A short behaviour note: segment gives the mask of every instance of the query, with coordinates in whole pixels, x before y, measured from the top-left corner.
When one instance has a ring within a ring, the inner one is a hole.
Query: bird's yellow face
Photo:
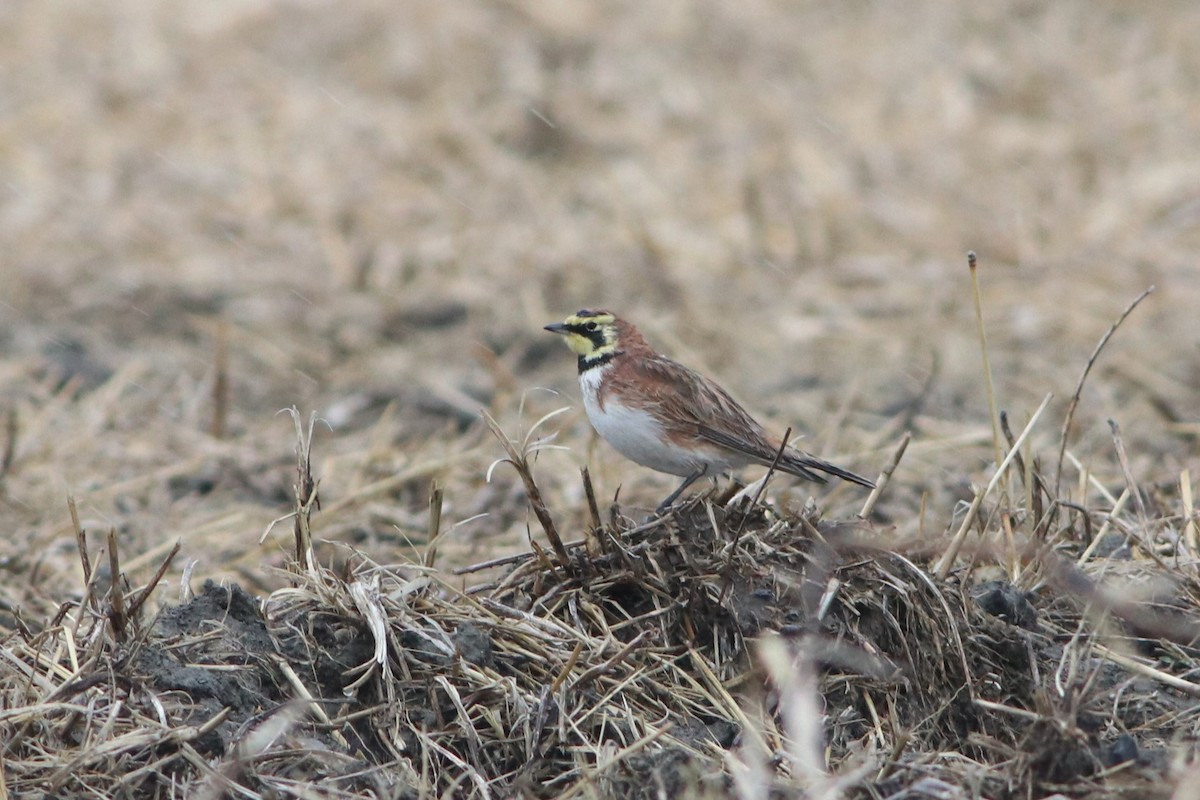
[[[606,311],[581,310],[562,322],[545,326],[546,330],[563,335],[568,348],[580,357],[581,365],[605,359],[615,353],[618,343],[618,333],[615,316]]]

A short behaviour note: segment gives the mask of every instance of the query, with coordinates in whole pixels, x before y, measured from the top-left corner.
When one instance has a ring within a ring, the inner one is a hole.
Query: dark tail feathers
[[[875,488],[874,482],[859,475],[811,455],[789,448],[780,459],[777,468],[785,472],[809,480],[823,483],[827,481],[819,472],[834,476],[867,488]]]

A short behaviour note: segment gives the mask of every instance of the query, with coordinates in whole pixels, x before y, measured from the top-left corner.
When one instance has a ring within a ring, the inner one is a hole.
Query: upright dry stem
[[[1090,372],[1107,343],[1127,317],[1148,295],[1155,291],[1155,286],[1150,286],[1132,301],[1101,338],[1085,366],[1068,407],[1060,434],[1060,441],[1054,488],[1054,494],[1056,498],[1060,496],[1061,482],[1066,446],[1074,414],[1079,403],[1084,385]]]
[[[973,250],[967,254],[969,270],[972,282],[974,304],[984,372],[985,385],[993,434],[994,462],[998,467],[1001,462],[1003,450],[1001,443],[1000,424],[988,351],[987,340],[982,308],[982,299],[977,267],[977,256]]]

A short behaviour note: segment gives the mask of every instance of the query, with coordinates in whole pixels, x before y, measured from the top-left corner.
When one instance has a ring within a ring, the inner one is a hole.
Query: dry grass
[[[585,540],[445,572],[435,565],[437,503],[424,563],[384,566],[360,552],[349,552],[339,573],[317,565],[305,531],[312,506],[307,459],[301,455],[295,517],[301,568],[261,604],[238,587],[207,582],[201,595],[150,617],[141,602],[152,591],[94,577],[83,600],[46,625],[18,620],[2,651],[8,674],[4,712],[6,781],[16,795],[100,796],[641,797],[1027,796],[1060,789],[1089,796],[1165,796],[1173,755],[1193,733],[1200,686],[1189,675],[1200,627],[1195,561],[1178,563],[1186,549],[1128,516],[1109,519],[1140,533],[1135,544],[1160,566],[1099,583],[1066,559],[1086,540],[1086,522],[1055,530],[1046,521],[1072,515],[992,503],[985,532],[1000,520],[1021,543],[1011,579],[984,580],[979,572],[1005,560],[999,535],[985,535],[948,579],[940,579],[918,565],[948,540],[897,541],[867,523],[823,522],[814,508],[797,513],[697,496],[671,515],[638,524],[613,507],[608,522],[588,530]],[[450,585],[451,574],[496,575],[463,591]],[[1132,583],[1153,576],[1174,581],[1135,590]],[[519,448],[514,463],[537,492]],[[1091,567],[1138,564],[1126,559],[1089,562]]]
[[[125,0],[97,5],[54,0],[0,4],[0,572],[0,797],[83,796],[818,796],[886,797],[1195,796],[1197,523],[1194,509],[1197,267],[1198,10],[1192,4],[998,3],[976,12],[938,2],[581,7],[513,2],[469,6],[212,2],[176,8]],[[847,524],[864,501],[850,486],[820,491],[777,477],[752,510],[699,499],[661,526],[640,523],[672,481],[628,464],[594,441],[578,408],[531,427],[574,398],[571,357],[539,327],[581,306],[619,308],[670,354],[717,374],[777,428],[808,431],[807,448],[867,473],[886,465],[905,431],[912,443],[863,524]],[[321,507],[271,525],[297,503],[290,406],[318,411],[310,465]],[[977,250],[991,379],[983,373],[965,251]],[[506,456],[479,410],[530,455],[528,475],[492,462]],[[1105,329],[1151,284],[1156,287],[1093,357]]]

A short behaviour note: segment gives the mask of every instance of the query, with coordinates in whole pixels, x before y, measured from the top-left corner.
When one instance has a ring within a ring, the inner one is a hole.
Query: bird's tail
[[[818,473],[825,473],[868,488],[875,488],[874,482],[857,474],[816,457],[798,450],[788,448],[779,460],[777,467],[781,470],[795,476],[818,482],[826,482],[825,478]]]
[[[819,483],[825,483],[826,479],[819,473],[825,473],[868,488],[876,488],[873,481],[792,447],[783,447],[782,455],[778,459],[777,468],[789,474]],[[699,429],[700,438],[745,455],[751,460],[769,467],[774,462],[782,444],[775,440],[760,435],[755,442],[748,442],[744,437],[732,435],[727,431],[700,424]]]

